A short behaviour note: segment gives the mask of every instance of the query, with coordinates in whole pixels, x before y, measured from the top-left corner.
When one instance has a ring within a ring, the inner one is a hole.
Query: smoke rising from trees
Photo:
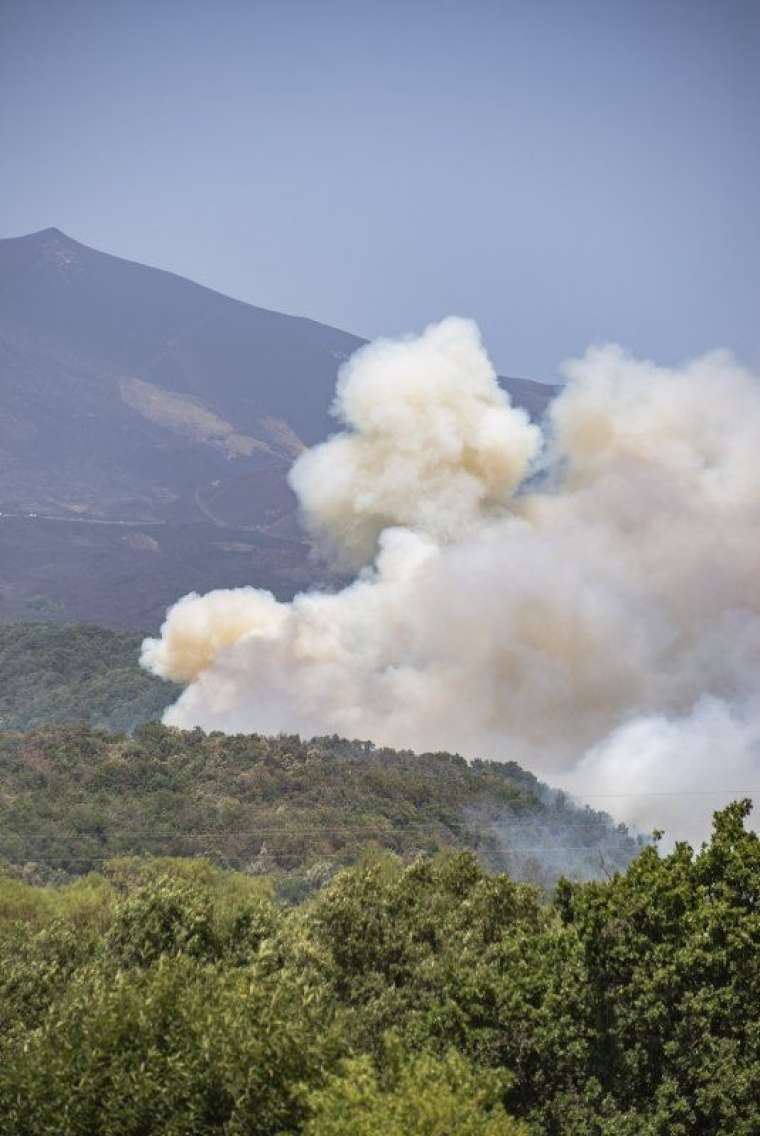
[[[370,344],[349,360],[339,375],[335,407],[342,431],[297,459],[291,477],[308,528],[323,552],[358,569],[355,581],[339,592],[305,592],[287,604],[254,587],[186,596],[170,610],[159,639],[145,641],[142,660],[149,670],[187,686],[164,720],[178,726],[234,731],[334,733],[415,749],[457,749],[466,755],[515,760],[577,794],[628,794],[605,802],[616,817],[697,840],[707,832],[710,812],[760,777],[760,573],[760,382],[725,352],[715,352],[673,370],[635,359],[616,346],[595,347],[565,367],[567,381],[540,429],[509,403],[471,321],[451,317],[415,338]]]

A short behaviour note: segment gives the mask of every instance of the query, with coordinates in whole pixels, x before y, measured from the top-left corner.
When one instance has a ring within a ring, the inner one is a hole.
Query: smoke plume
[[[339,593],[309,592],[286,604],[253,587],[184,597],[170,610],[159,639],[144,644],[143,663],[155,673],[188,685],[164,719],[173,725],[232,731],[335,733],[399,747],[457,750],[467,755],[515,760],[625,819],[697,840],[707,832],[710,811],[760,780],[760,383],[726,352],[712,353],[673,370],[635,359],[616,346],[596,347],[564,367],[567,381],[540,430],[502,391],[473,322],[450,317],[412,340],[378,342],[361,349],[340,371],[334,410],[344,430],[297,459],[290,476],[311,534],[340,563],[357,568],[355,581]]]

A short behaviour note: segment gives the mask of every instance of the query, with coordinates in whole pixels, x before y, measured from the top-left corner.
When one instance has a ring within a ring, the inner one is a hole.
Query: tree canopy
[[[89,722],[96,726],[129,731],[146,721],[157,718],[178,696],[180,689],[145,672],[138,664],[142,636],[99,627],[73,624],[18,623],[0,625],[0,729],[22,730],[53,723]]]
[[[282,893],[296,899],[324,883],[340,867],[353,862],[366,846],[390,849],[406,859],[447,848],[472,848],[487,867],[549,885],[563,873],[584,879],[626,866],[638,848],[637,840],[605,814],[576,806],[512,762],[467,762],[455,753],[415,754],[332,737],[307,740],[294,736],[229,735],[176,730],[150,722],[131,735],[113,734],[86,725],[46,726],[27,733],[0,732],[0,861],[28,880],[64,879],[96,869],[113,856],[145,853],[175,856],[205,856],[224,866],[277,877]]]
[[[642,1136],[757,1136],[760,1074],[760,840],[744,826],[750,802],[737,802],[716,815],[712,841],[696,853],[684,843],[665,856],[654,845],[643,848],[626,870],[601,881],[560,882],[548,898],[538,887],[488,872],[469,850],[448,850],[407,863],[387,851],[370,852],[296,907],[278,902],[267,877],[223,870],[204,860],[125,858],[103,865],[101,871],[60,886],[32,886],[10,877],[0,878],[0,1114],[8,1136],[204,1136],[215,1133],[254,1136],[469,1136]]]

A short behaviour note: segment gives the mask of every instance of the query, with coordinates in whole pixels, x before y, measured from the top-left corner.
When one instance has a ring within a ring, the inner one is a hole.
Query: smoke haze
[[[290,474],[307,526],[324,553],[358,570],[355,582],[338,593],[303,593],[287,604],[253,587],[184,597],[170,610],[159,639],[145,641],[142,663],[155,673],[188,685],[164,719],[172,725],[231,731],[334,733],[404,748],[457,750],[467,755],[516,761],[626,820],[697,841],[708,832],[710,812],[760,779],[760,573],[760,383],[727,352],[715,352],[672,370],[632,358],[617,346],[595,347],[565,367],[567,381],[541,429],[508,402],[471,321],[450,317],[414,339],[378,342],[361,349],[340,371],[334,410],[344,430],[299,458]]]

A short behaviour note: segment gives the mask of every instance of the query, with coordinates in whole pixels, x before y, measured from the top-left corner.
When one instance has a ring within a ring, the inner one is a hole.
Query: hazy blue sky
[[[410,330],[451,311],[476,316],[502,372],[552,379],[560,360],[593,340],[614,339],[665,362],[723,344],[760,365],[760,0],[552,0],[405,0],[215,0],[0,0],[0,235],[13,235],[53,225],[98,248],[173,270],[253,303],[313,317],[363,335]]]

